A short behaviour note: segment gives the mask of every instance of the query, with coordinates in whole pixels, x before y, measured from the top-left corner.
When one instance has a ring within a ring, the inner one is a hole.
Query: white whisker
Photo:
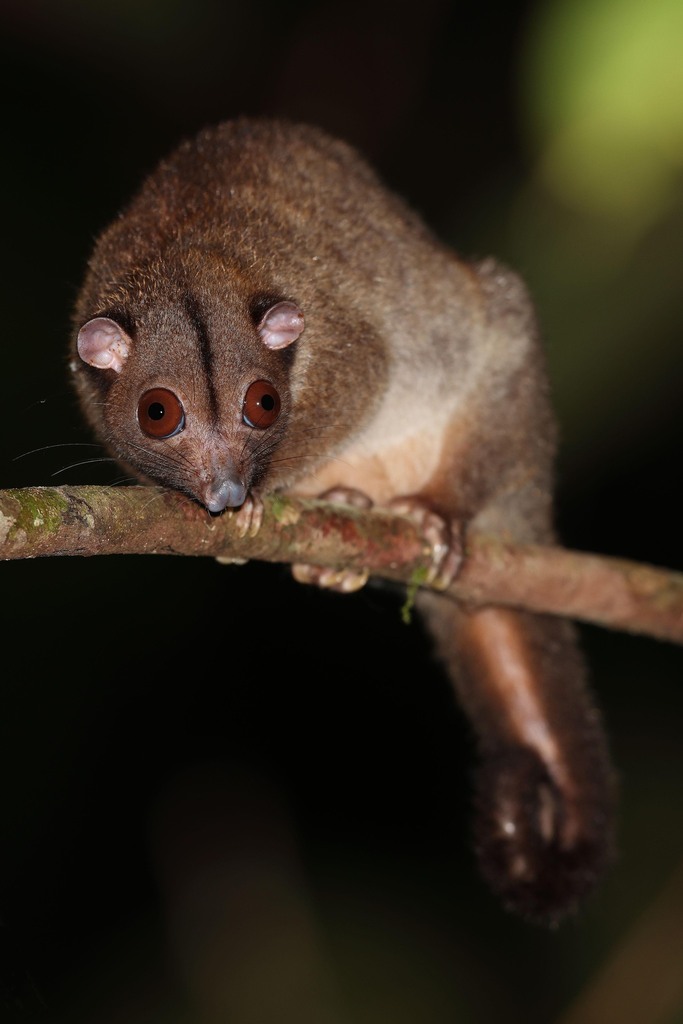
[[[62,443],[58,443],[43,446],[29,450],[13,457],[11,461],[17,461],[31,455],[55,449],[69,447],[89,447],[102,448],[101,444],[86,442],[66,442]]]
[[[108,462],[109,463],[116,463],[115,459],[111,457],[101,457],[81,461],[79,462],[72,463],[57,470],[50,475],[54,477],[75,468],[82,466]]]

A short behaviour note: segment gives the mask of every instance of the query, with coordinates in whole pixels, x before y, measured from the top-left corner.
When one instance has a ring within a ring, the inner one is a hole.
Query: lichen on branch
[[[26,487],[0,491],[0,560],[54,556],[136,554],[203,556],[239,561],[298,562],[339,568],[368,569],[372,575],[401,582],[414,589],[416,580],[424,579],[431,555],[430,543],[407,517],[377,508],[369,510],[277,495],[266,498],[264,520],[256,536],[241,536],[236,514],[230,510],[214,516],[187,497],[156,487]],[[683,574],[640,563],[549,546],[508,544],[495,537],[468,532],[464,564],[444,596],[472,605],[499,604],[576,619],[607,627],[683,644]]]

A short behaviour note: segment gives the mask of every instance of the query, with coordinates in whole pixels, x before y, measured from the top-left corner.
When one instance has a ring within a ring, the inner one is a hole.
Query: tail
[[[474,843],[481,872],[507,908],[534,922],[552,925],[574,911],[591,892],[614,857],[615,779],[599,714],[587,688],[585,668],[573,625],[566,620],[491,607],[468,613],[444,597],[424,593],[419,607],[475,733],[479,755],[474,794]]]

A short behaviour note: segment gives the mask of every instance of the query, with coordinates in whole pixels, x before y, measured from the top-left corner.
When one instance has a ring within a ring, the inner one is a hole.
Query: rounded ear
[[[116,322],[108,318],[98,317],[87,322],[79,331],[77,343],[79,356],[85,363],[100,369],[112,369],[120,373],[130,351],[131,339]]]
[[[268,309],[258,324],[258,331],[265,345],[271,349],[280,349],[288,346],[298,339],[304,328],[304,318],[303,313],[295,303],[288,301],[281,301]]]

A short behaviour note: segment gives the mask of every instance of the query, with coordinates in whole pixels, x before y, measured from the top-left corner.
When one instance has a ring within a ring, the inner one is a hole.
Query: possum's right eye
[[[138,422],[142,431],[149,436],[158,439],[166,439],[182,431],[185,425],[185,413],[179,398],[170,390],[163,388],[154,388],[145,392],[141,397],[138,404],[137,413]]]

